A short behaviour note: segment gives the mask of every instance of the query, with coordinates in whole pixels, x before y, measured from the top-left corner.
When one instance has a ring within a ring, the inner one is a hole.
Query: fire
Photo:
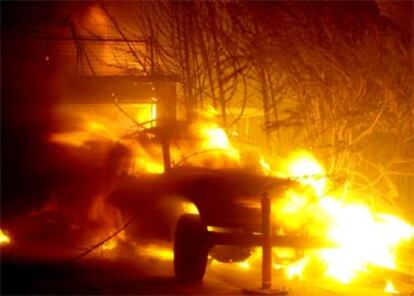
[[[250,266],[249,260],[248,262],[247,260],[242,262],[237,263],[240,268],[245,270],[249,270],[251,268],[251,264]]]
[[[393,294],[399,294],[399,291],[395,289],[393,282],[391,280],[387,280],[386,283],[384,290],[386,293]]]
[[[293,152],[283,163],[285,164],[284,174],[286,178],[287,177],[297,179],[302,183],[306,185],[310,185],[314,189],[318,195],[322,195],[323,191],[326,187],[326,181],[325,172],[322,166],[318,162],[314,156],[310,152],[303,150]]]
[[[336,278],[345,283],[349,283],[352,279],[356,277],[358,272],[365,272],[370,264],[391,269],[396,269],[396,248],[401,241],[410,239],[414,234],[414,228],[401,220],[391,215],[374,213],[367,207],[363,205],[351,204],[344,204],[332,198],[326,198],[321,201],[321,205],[325,210],[329,212],[333,224],[328,231],[328,237],[339,244],[339,248],[321,251],[321,255],[324,261],[328,263],[328,267],[327,274]]]
[[[309,226],[310,230],[326,237],[338,245],[337,248],[320,250],[291,265],[285,270],[288,278],[297,277],[301,279],[304,271],[311,261],[311,257],[315,258],[325,266],[325,275],[336,279],[343,283],[349,283],[360,274],[368,271],[370,265],[393,269],[397,269],[396,258],[396,250],[401,243],[414,237],[414,228],[399,218],[390,214],[378,213],[363,203],[351,202],[332,195],[328,195],[328,182],[324,168],[309,152],[300,152],[294,154],[288,161],[283,173],[289,175],[298,180],[303,184],[311,186],[314,190],[316,197],[311,194],[304,194],[290,191],[282,202],[277,203],[275,211],[280,219],[289,221],[287,226],[295,229],[301,227]]]
[[[332,185],[323,166],[310,152],[302,150],[293,153],[285,160],[280,162],[280,167],[274,171],[260,154],[258,161],[263,173],[294,179],[304,185],[304,190],[289,190],[284,197],[274,202],[273,212],[276,220],[284,232],[295,231],[302,231],[327,238],[337,244],[338,248],[321,250],[308,253],[301,259],[285,267],[286,277],[303,279],[306,268],[318,261],[324,268],[324,274],[343,283],[349,283],[360,275],[368,272],[371,265],[397,270],[396,250],[401,243],[414,237],[414,227],[392,214],[382,213],[359,201],[358,196],[352,196],[352,192],[340,193],[332,190]],[[101,120],[84,116],[80,130],[63,133],[56,133],[49,136],[52,142],[68,146],[83,147],[89,142],[96,140],[113,143],[120,143],[128,149],[132,157],[128,173],[133,174],[150,173],[154,174],[164,172],[161,147],[151,143],[150,138],[143,144],[133,139],[125,139],[126,126],[118,127],[107,125]],[[190,126],[190,143],[170,143],[172,164],[178,164],[185,158],[187,164],[199,166],[221,168],[240,167],[240,151],[233,146],[225,130],[212,121],[197,121]],[[138,248],[137,253],[163,260],[173,260],[172,250],[153,246]],[[150,104],[135,108],[137,121],[155,120],[157,111],[155,101]],[[241,269],[248,270],[258,261],[251,258],[236,265]],[[183,211],[189,213],[199,213],[194,204],[182,203]],[[102,246],[103,251],[117,248],[117,242],[114,238]],[[8,243],[10,239],[1,231],[0,244]],[[392,282],[387,282],[387,290],[392,290]],[[208,117],[212,116],[214,112],[209,112]],[[279,269],[280,265],[274,267]]]
[[[183,202],[182,205],[183,212],[189,214],[199,214],[198,208],[197,208],[195,204],[188,202]]]
[[[102,245],[102,250],[112,250],[116,248],[117,246],[117,241],[115,239],[111,239],[113,240],[110,240],[106,242]]]
[[[52,133],[48,139],[53,143],[77,147],[81,147],[85,146],[88,142],[93,141],[116,141],[119,137],[114,130],[111,129],[102,123],[94,120],[89,120],[84,123],[82,130],[78,131],[67,132],[57,133]]]
[[[170,248],[165,247],[153,244],[145,247],[142,246],[138,247],[137,252],[142,256],[149,257],[160,260],[165,261],[172,261],[174,257],[173,250]]]
[[[306,257],[298,261],[289,265],[286,270],[286,274],[288,278],[288,279],[292,279],[297,278],[301,280],[303,279],[303,272],[305,268],[309,263],[309,259],[310,258]]]
[[[49,142],[69,148],[90,148],[92,143],[106,143],[108,149],[117,143],[126,147],[131,155],[131,160],[127,167],[128,174],[160,174],[164,172],[162,151],[156,136],[151,134],[141,135],[140,142],[131,132],[136,130],[136,125],[132,125],[131,118],[140,123],[142,128],[149,128],[155,125],[154,121],[157,117],[157,99],[152,97],[150,103],[144,104],[123,104],[122,109],[132,117],[128,119],[124,114],[120,114],[114,106],[98,106],[94,113],[91,107],[63,106],[57,108],[56,115],[62,122],[62,126],[69,126],[65,121],[70,120],[74,122],[69,130],[54,132],[49,135]],[[238,166],[240,159],[239,151],[232,145],[225,130],[213,121],[199,121],[191,123],[187,140],[171,139],[170,150],[172,164],[180,163],[184,159],[186,164],[204,167],[212,167],[217,168]],[[212,108],[206,116],[210,119],[214,112]]]
[[[225,130],[217,124],[213,122],[198,122],[193,125],[193,132],[202,138],[202,141],[199,148],[201,150],[221,150],[229,156],[234,159],[239,160],[239,152],[231,143]]]
[[[139,243],[128,241],[125,236],[124,232],[121,232],[118,236],[111,239],[104,243],[101,247],[101,252],[98,256],[105,254],[110,256],[114,255],[116,256],[121,254],[122,250],[122,244],[126,243],[134,247],[135,253],[144,258],[150,258],[163,261],[172,261],[174,257],[172,248],[170,246],[155,244],[147,244],[143,245]]]
[[[2,231],[4,230],[0,229],[0,246],[2,245],[6,245],[10,243],[11,241],[10,237],[4,232]]]
[[[230,143],[226,134],[225,131],[217,126],[211,125],[201,125],[200,128],[200,132],[202,135],[206,137],[206,139],[204,143],[204,148],[209,149],[227,149],[231,147]]]

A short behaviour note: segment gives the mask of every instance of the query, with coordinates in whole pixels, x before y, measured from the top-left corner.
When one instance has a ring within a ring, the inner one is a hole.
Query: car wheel
[[[205,273],[208,258],[209,246],[207,238],[207,228],[201,221],[199,215],[187,214],[183,214],[180,218],[177,224],[174,243],[174,269],[177,280],[182,283],[191,284],[201,282]]]

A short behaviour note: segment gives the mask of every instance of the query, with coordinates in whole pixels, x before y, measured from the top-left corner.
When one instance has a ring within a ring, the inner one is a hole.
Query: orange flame
[[[172,261],[174,257],[174,255],[172,249],[170,248],[165,247],[153,244],[145,247],[141,246],[137,249],[138,254],[160,260],[165,261]]]
[[[199,214],[198,208],[197,208],[195,204],[188,202],[183,202],[182,205],[183,212],[189,214]]]
[[[0,230],[0,246],[3,245],[5,245],[10,244],[11,240],[9,236],[1,229]]]
[[[378,213],[362,203],[348,202],[333,195],[323,194],[327,191],[328,181],[324,169],[309,152],[301,152],[294,155],[287,164],[284,173],[298,179],[301,183],[311,186],[315,192],[316,198],[290,191],[284,200],[278,203],[276,209],[279,219],[289,216],[296,219],[285,219],[293,229],[314,223],[317,230],[338,245],[338,248],[320,250],[313,255],[326,266],[326,275],[334,278],[343,283],[349,283],[361,273],[367,272],[369,264],[396,270],[396,248],[404,241],[414,237],[414,227],[408,224],[399,218],[390,214]],[[303,277],[303,273],[310,261],[308,256],[300,261],[288,267],[286,271],[288,277]]]
[[[399,294],[399,291],[395,289],[393,282],[391,280],[387,280],[386,283],[384,290],[386,293],[393,294]]]
[[[325,274],[344,283],[349,283],[359,275],[368,271],[368,266],[372,265],[394,269],[398,267],[396,261],[396,249],[404,241],[414,237],[414,227],[395,216],[387,213],[380,213],[360,202],[350,202],[338,194],[329,192],[330,182],[324,168],[310,152],[302,150],[293,153],[285,160],[281,162],[281,167],[274,171],[261,155],[258,162],[264,173],[295,179],[312,190],[306,192],[288,191],[284,197],[275,202],[273,209],[276,219],[283,227],[285,231],[307,229],[311,233],[326,237],[337,244],[339,248],[322,250],[311,253],[300,260],[288,266],[286,272],[288,278],[304,278],[304,271],[316,259],[325,266]],[[118,129],[104,124],[99,120],[86,117],[81,130],[76,132],[51,134],[50,141],[61,144],[83,148],[90,140],[100,140],[112,142],[120,142],[130,149],[132,156],[132,167],[129,173],[163,173],[161,148],[155,145],[144,147],[135,141],[124,139]],[[213,122],[200,121],[193,124],[190,129],[200,140],[189,147],[175,143],[171,147],[172,160],[176,163],[183,157],[202,151],[210,151],[199,157],[189,158],[189,163],[193,165],[220,168],[232,165],[240,166],[240,153],[231,143],[225,131]],[[172,251],[154,246],[139,249],[142,254],[166,260],[172,260]],[[156,119],[156,104],[149,105],[135,114],[137,118]],[[239,264],[239,268],[247,270],[251,268],[257,255]],[[184,212],[199,213],[193,204],[182,204]],[[112,250],[118,245],[115,239],[102,246],[102,250]],[[0,242],[10,242],[9,238],[0,232]],[[358,196],[351,196],[354,200],[358,200]],[[392,282],[387,284],[390,291]]]

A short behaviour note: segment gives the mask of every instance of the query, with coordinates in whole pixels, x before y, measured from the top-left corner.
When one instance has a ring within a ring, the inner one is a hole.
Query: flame
[[[150,244],[152,245],[138,247],[137,252],[142,256],[150,257],[156,259],[164,261],[172,261],[174,258],[173,250],[170,248],[165,247],[153,244]]]
[[[113,130],[102,123],[94,120],[87,120],[84,124],[83,128],[80,131],[53,133],[49,136],[49,140],[54,143],[71,146],[80,147],[84,147],[88,142],[95,141],[116,141],[120,136]]]
[[[259,162],[259,164],[264,174],[268,175],[271,171],[271,167],[266,161],[263,156],[264,155],[260,155]]]
[[[157,117],[157,106],[155,102],[158,100],[155,98],[153,98],[154,103],[152,104],[151,105],[151,112],[150,110],[151,115],[150,120],[155,120]]]
[[[171,152],[173,160],[173,163],[177,163],[181,164],[185,160],[184,164],[199,167],[216,168],[214,169],[227,168],[235,168],[240,166],[240,155],[238,150],[231,143],[225,130],[223,129],[217,124],[213,122],[198,121],[193,123],[189,127],[189,131],[188,138],[184,140],[179,140],[171,147],[173,148]]]
[[[0,229],[0,246],[2,245],[6,245],[10,243],[11,241],[10,237],[4,232],[2,231],[4,230]]]
[[[294,152],[283,162],[285,166],[285,170],[284,175],[290,178],[298,179],[302,184],[309,185],[315,190],[318,195],[322,195],[326,185],[325,171],[322,166],[318,162],[316,158],[309,152],[305,150],[299,150]]]
[[[106,242],[102,245],[102,250],[112,250],[116,248],[117,246],[117,241],[114,239],[112,239]]]
[[[162,163],[156,160],[151,157],[147,157],[143,156],[146,154],[140,154],[136,152],[135,151],[134,164],[134,169],[135,173],[159,174],[160,174],[164,172],[164,167]]]
[[[237,263],[237,264],[241,269],[245,270],[249,270],[251,267],[251,265],[248,260],[245,260],[245,261]]]
[[[288,279],[292,279],[297,278],[301,280],[303,279],[303,272],[305,268],[309,262],[309,258],[307,257],[305,257],[300,260],[289,265],[286,270],[286,274]]]
[[[63,146],[77,148],[89,148],[92,142],[108,143],[108,148],[116,143],[124,145],[129,151],[131,155],[131,160],[129,164],[128,173],[137,175],[144,174],[160,174],[164,172],[162,151],[158,142],[151,139],[154,135],[145,135],[148,139],[142,142],[136,140],[138,138],[124,137],[136,126],[131,126],[131,122],[122,117],[109,106],[101,107],[95,112],[89,107],[77,108],[64,106],[57,109],[56,116],[62,120],[62,126],[66,126],[65,117],[75,122],[72,126],[75,130],[54,132],[49,135],[49,141]],[[190,124],[188,139],[183,141],[179,139],[172,139],[170,145],[170,152],[173,165],[182,159],[190,156],[185,163],[197,166],[218,168],[238,166],[240,159],[239,151],[230,143],[227,132],[214,122],[208,121],[198,121]],[[124,104],[122,108],[145,127],[152,127],[157,116],[157,109],[156,98],[151,98],[151,102],[146,104]]]
[[[223,129],[222,129],[217,126],[202,125],[200,128],[200,132],[204,137],[205,135],[206,139],[204,142],[204,148],[207,149],[226,149],[231,148],[231,146],[227,136]]]
[[[261,249],[258,247],[251,249],[251,254],[248,258],[244,260],[239,262],[235,262],[231,260],[230,259],[230,263],[226,262],[227,263],[223,262],[217,260],[210,256],[209,255],[210,265],[221,269],[224,268],[229,268],[230,270],[243,271],[249,271],[255,268],[260,265],[261,259]],[[214,227],[209,226],[209,231],[215,230],[214,229]]]
[[[386,280],[386,284],[384,290],[386,293],[393,294],[399,294],[399,291],[395,289],[393,282],[390,280]]]
[[[217,124],[213,122],[196,122],[192,127],[195,134],[200,136],[202,140],[199,149],[202,150],[223,150],[227,156],[235,160],[239,161],[240,159],[239,151],[231,144],[226,131]]]
[[[308,152],[301,151],[293,154],[289,159],[283,173],[299,180],[302,184],[311,186],[316,194],[316,199],[313,195],[289,191],[281,202],[277,203],[275,211],[280,219],[287,220],[287,226],[294,229],[307,226],[312,230],[317,231],[339,246],[336,248],[320,250],[313,254],[326,268],[325,274],[343,283],[349,283],[360,274],[368,271],[368,267],[372,265],[392,269],[397,269],[396,258],[396,251],[399,244],[414,237],[414,227],[397,217],[390,214],[378,213],[363,203],[350,202],[332,195],[323,194],[327,191],[328,183],[323,166]],[[301,260],[287,267],[286,272],[288,278],[298,277],[303,279],[303,272],[311,262],[310,257],[306,257]]]
[[[182,205],[183,212],[189,214],[199,214],[198,208],[197,208],[195,204],[188,202],[183,202]]]
[[[324,261],[328,263],[328,267],[327,274],[336,278],[345,283],[349,283],[352,279],[356,277],[358,272],[365,272],[370,264],[391,269],[396,269],[396,248],[401,241],[411,238],[414,234],[414,228],[396,217],[390,215],[373,213],[369,208],[364,205],[350,204],[344,204],[332,198],[326,198],[321,201],[321,206],[324,207],[331,217],[332,225],[328,231],[328,237],[339,244],[339,248],[325,250],[321,251],[321,255]]]
[[[156,105],[157,99],[154,97],[150,97],[151,103],[147,104],[131,104],[133,105],[133,109],[134,119],[138,122],[143,123],[145,127],[150,127],[154,126],[154,122],[151,121],[154,121],[157,117],[157,103]]]
[[[396,250],[401,243],[414,237],[414,228],[399,218],[389,213],[382,213],[363,203],[349,191],[345,193],[332,192],[330,181],[322,164],[309,151],[299,150],[280,162],[280,166],[274,171],[261,154],[257,160],[263,174],[270,174],[297,180],[308,189],[287,191],[285,195],[274,203],[273,212],[276,220],[286,232],[306,229],[309,233],[328,238],[338,245],[338,248],[321,250],[308,253],[300,260],[285,267],[286,277],[303,279],[305,270],[316,261],[324,267],[325,275],[347,284],[368,270],[371,265],[397,270]],[[103,141],[112,143],[122,143],[132,153],[128,173],[133,174],[163,173],[163,168],[161,147],[156,144],[143,143],[122,137],[128,129],[126,125],[117,127],[105,123],[110,121],[88,116],[84,116],[80,130],[75,132],[55,133],[50,135],[50,141],[68,146],[85,147],[91,141]],[[180,159],[187,158],[186,162],[192,165],[216,168],[240,167],[240,152],[230,141],[226,132],[216,123],[209,121],[197,121],[189,127],[193,137],[191,143],[170,143],[172,164],[180,163]],[[140,254],[164,260],[172,260],[173,255],[171,250],[154,245],[137,250]],[[155,119],[157,111],[155,101],[151,103],[134,109],[137,121],[144,122]],[[256,264],[258,251],[252,257],[245,261],[237,264],[238,268],[247,270]],[[189,213],[198,213],[197,207],[190,203],[182,203],[183,211]],[[118,246],[115,238],[103,245],[102,250],[112,250]],[[217,112],[212,108],[204,115],[211,119]],[[277,263],[274,268],[281,268]],[[192,155],[198,157],[187,157]]]

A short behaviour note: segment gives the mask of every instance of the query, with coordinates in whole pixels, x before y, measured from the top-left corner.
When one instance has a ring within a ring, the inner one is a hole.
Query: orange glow
[[[156,98],[151,98],[152,102],[147,104],[131,104],[132,111],[134,115],[134,119],[138,122],[140,123],[144,123],[145,127],[149,128],[154,126],[154,122],[151,122],[157,118],[157,111]]]
[[[54,143],[71,146],[80,147],[85,146],[88,142],[95,141],[116,141],[120,136],[112,129],[111,129],[102,123],[94,120],[89,120],[84,123],[82,130],[78,131],[70,132],[54,133],[49,136],[49,140]]]
[[[10,243],[11,241],[10,237],[4,232],[2,231],[4,230],[0,229],[0,245],[6,245]]]
[[[326,237],[337,244],[338,248],[326,249],[317,251],[288,267],[286,271],[288,278],[298,277],[299,279],[303,278],[303,272],[310,263],[310,257],[314,257],[322,263],[326,269],[325,274],[343,283],[349,283],[361,273],[367,272],[369,265],[379,266],[391,269],[397,269],[396,260],[396,250],[399,244],[414,237],[414,228],[397,217],[389,214],[378,213],[363,203],[350,202],[332,195],[322,195],[327,192],[328,182],[323,168],[310,153],[302,151],[293,155],[282,173],[288,176],[292,176],[303,184],[311,186],[316,195],[289,191],[284,199],[276,204],[277,217],[285,221],[286,227],[294,229],[306,227],[310,230]]]
[[[399,291],[395,289],[393,282],[391,280],[387,280],[386,283],[384,290],[386,293],[393,294],[399,294]]]
[[[155,120],[157,117],[157,103],[156,105],[157,99],[155,98],[153,98],[153,103],[151,105],[151,116],[150,120]]]
[[[267,163],[262,155],[260,155],[259,164],[263,171],[266,175],[270,173],[271,172],[271,168],[269,164]]]
[[[189,161],[190,164],[197,166],[213,168],[223,168],[238,167],[240,163],[240,155],[238,150],[230,143],[226,131],[217,124],[213,122],[197,122],[191,125],[191,133],[199,139],[194,142],[192,147],[188,149],[184,146],[180,151],[186,155],[190,155],[193,153],[200,153],[198,157],[191,158]]]
[[[358,272],[365,272],[369,264],[396,270],[396,248],[401,241],[410,239],[414,234],[414,228],[396,217],[390,215],[373,213],[369,208],[364,205],[352,204],[344,204],[333,198],[328,197],[321,200],[321,206],[329,215],[332,224],[328,230],[328,237],[339,244],[339,248],[320,251],[320,254],[324,261],[328,263],[327,274],[336,278],[344,283],[348,283],[357,276]]]
[[[315,190],[318,195],[322,195],[323,191],[326,187],[326,181],[325,172],[322,166],[318,162],[314,156],[310,152],[303,150],[299,150],[294,152],[283,162],[285,166],[283,176],[296,179],[302,183],[302,184],[309,185]]]
[[[229,140],[225,131],[216,124],[212,123],[200,123],[193,125],[199,135],[203,136],[202,148],[205,149],[235,149],[231,145]]]
[[[152,159],[153,158],[146,158],[142,156],[144,155],[136,155],[134,159],[134,167],[136,172],[143,173],[156,174],[160,174],[164,172],[164,167],[162,163]]]
[[[243,271],[249,271],[260,266],[261,262],[261,249],[260,247],[256,247],[251,250],[251,253],[249,257],[243,261],[239,262],[226,263],[222,262],[219,261],[210,257],[211,261],[211,265],[214,265],[215,268],[228,268]],[[208,231],[214,231],[215,229],[216,228],[210,226]]]
[[[115,239],[111,239],[113,240],[110,240],[106,242],[102,245],[102,250],[111,250],[115,249],[117,245],[117,241]]]
[[[186,202],[182,203],[182,206],[184,213],[193,214],[199,214],[198,208],[195,205],[195,204],[189,202]]]
[[[289,265],[286,270],[286,274],[288,278],[288,279],[292,279],[296,278],[302,280],[303,278],[303,272],[305,268],[309,262],[309,258],[306,257],[302,259]]]
[[[251,267],[250,263],[247,260],[242,262],[237,263],[237,264],[240,268],[245,270],[249,270]]]
[[[307,253],[299,260],[287,265],[286,261],[292,260],[294,256],[285,260],[283,264],[274,264],[277,269],[286,264],[285,271],[288,278],[304,279],[306,270],[316,262],[324,271],[324,275],[346,284],[368,272],[371,265],[397,270],[396,250],[401,243],[414,238],[414,227],[408,224],[401,219],[389,213],[385,213],[363,203],[359,197],[351,191],[344,191],[334,188],[322,164],[309,151],[301,150],[293,153],[280,163],[278,169],[273,169],[260,154],[257,160],[263,174],[273,175],[293,179],[302,184],[302,188],[289,189],[281,198],[275,199],[272,209],[275,221],[281,228],[281,232],[286,233],[298,231],[325,238],[337,244],[337,248],[318,250]],[[52,134],[49,139],[53,142],[78,147],[85,147],[89,141],[97,140],[123,144],[129,150],[131,158],[126,165],[129,174],[161,174],[164,170],[160,144],[152,143],[150,137],[145,145],[133,139],[123,137],[128,125],[117,127],[109,125],[101,118],[81,116],[80,130],[73,132]],[[241,167],[240,152],[230,141],[226,131],[214,122],[198,121],[190,126],[189,141],[182,143],[178,140],[170,145],[172,164],[177,163],[182,159],[192,155],[198,156],[187,158],[186,164],[211,168],[237,168]],[[137,252],[143,255],[165,260],[173,260],[173,254],[170,249],[153,245],[146,247],[138,247]],[[155,119],[157,111],[155,102],[136,107],[135,119],[140,122],[144,122]],[[246,271],[259,263],[260,253],[257,248],[249,259],[234,265]],[[181,204],[183,212],[198,214],[198,210],[194,204],[185,202]],[[96,217],[105,217],[108,212],[101,203],[95,203]],[[115,237],[102,246],[102,250],[113,250],[118,246]],[[205,114],[208,118],[215,116],[215,110],[211,109]],[[110,219],[116,221],[116,213]],[[278,251],[274,250],[276,256]]]
[[[137,252],[142,256],[150,257],[156,259],[164,261],[171,261],[174,259],[174,255],[172,249],[165,247],[153,244],[145,247],[138,247]]]
[[[131,174],[154,173],[161,173],[164,171],[163,166],[161,149],[154,144],[144,147],[138,143],[135,139],[125,137],[131,130],[136,128],[127,117],[114,107],[107,104],[95,106],[95,109],[89,106],[59,106],[56,111],[56,116],[66,125],[65,120],[70,120],[74,121],[73,128],[76,130],[56,132],[49,135],[49,141],[53,143],[68,147],[79,148],[89,148],[91,142],[107,143],[107,150],[116,143],[124,145],[128,149],[131,154],[131,160],[127,165],[130,167],[124,168]],[[148,103],[144,104],[126,104],[121,107],[126,112],[131,114],[135,121],[143,123],[147,127],[151,127],[154,123],[149,121],[154,120],[157,112],[155,103]]]

